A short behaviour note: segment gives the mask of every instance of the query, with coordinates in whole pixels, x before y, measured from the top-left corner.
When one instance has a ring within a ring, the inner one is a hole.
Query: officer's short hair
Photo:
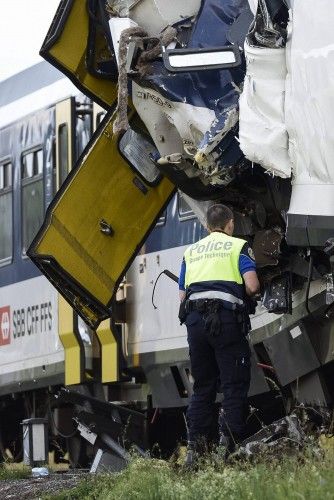
[[[210,206],[207,212],[207,224],[209,228],[213,229],[217,228],[224,229],[229,221],[234,218],[232,210],[228,207],[222,204],[215,204]]]

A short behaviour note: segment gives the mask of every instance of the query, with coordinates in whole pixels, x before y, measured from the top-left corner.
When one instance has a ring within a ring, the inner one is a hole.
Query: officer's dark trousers
[[[220,432],[227,436],[233,436],[234,441],[240,441],[244,438],[246,420],[248,408],[247,397],[250,381],[250,350],[247,340],[242,333],[241,326],[237,322],[232,311],[222,310],[220,314],[222,323],[222,330],[216,337],[206,331],[202,313],[194,310],[187,315],[186,322],[190,352],[191,372],[194,379],[193,394],[187,412],[188,434],[188,441],[195,443],[208,437],[213,424],[214,406],[217,392],[223,392],[223,402],[219,417]]]

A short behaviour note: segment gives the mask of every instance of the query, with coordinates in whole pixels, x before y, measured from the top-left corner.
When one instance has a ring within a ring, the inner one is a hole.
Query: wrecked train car
[[[156,289],[156,310],[150,304],[156,278],[165,268],[176,274],[185,247],[204,233],[200,222],[209,203],[221,201],[234,209],[237,234],[253,245],[262,286],[263,298],[252,318],[253,373],[251,395],[270,395],[272,387],[280,387],[287,400],[328,406],[333,400],[334,340],[332,313],[333,293],[333,177],[330,166],[333,145],[330,113],[321,110],[332,105],[329,87],[333,69],[330,30],[313,21],[317,14],[311,5],[277,0],[188,0],[183,2],[152,0],[109,0],[106,7],[104,0],[62,0],[41,50],[43,57],[69,77],[76,87],[104,110],[106,114],[49,207],[42,227],[29,248],[28,255],[85,323],[87,330],[101,342],[101,370],[89,373],[93,380],[107,384],[106,399],[138,400],[143,413],[154,410],[163,422],[163,411],[185,408],[192,390],[185,331],[177,322],[178,302],[175,283],[161,280]],[[76,352],[71,342],[65,342],[65,384],[86,384],[85,356],[79,340]],[[118,349],[110,350],[110,337],[99,335],[99,323],[109,324]],[[112,378],[106,369],[112,363],[115,368]],[[305,34],[317,32],[311,39]]]

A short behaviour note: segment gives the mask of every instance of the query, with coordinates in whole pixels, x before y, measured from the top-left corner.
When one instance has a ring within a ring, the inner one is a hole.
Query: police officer
[[[203,442],[207,440],[212,426],[217,388],[223,393],[223,401],[219,416],[220,443],[232,452],[235,444],[244,438],[248,406],[247,397],[250,381],[250,350],[246,336],[251,328],[247,308],[247,298],[256,294],[259,289],[255,260],[252,250],[246,241],[232,236],[234,229],[233,211],[221,204],[214,204],[207,211],[207,227],[209,235],[189,247],[185,252],[180,272],[179,283],[181,305],[180,310],[180,320],[185,322],[187,329],[192,375],[194,379],[193,394],[187,412],[188,434],[188,450],[186,464],[191,466]]]

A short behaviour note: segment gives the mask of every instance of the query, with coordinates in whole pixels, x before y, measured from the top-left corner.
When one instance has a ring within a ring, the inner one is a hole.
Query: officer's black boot
[[[219,450],[219,454],[224,461],[226,461],[229,456],[235,451],[236,447],[236,443],[233,437],[234,436],[222,434],[220,436],[218,450]]]
[[[203,435],[199,435],[195,440],[188,440],[187,453],[184,465],[190,469],[195,469],[199,465],[200,457],[203,457],[208,451],[208,444],[207,437]]]
[[[184,463],[184,467],[188,469],[193,469],[197,467],[198,463],[198,450],[196,449],[196,445],[194,442],[188,441],[186,458],[185,459]]]

